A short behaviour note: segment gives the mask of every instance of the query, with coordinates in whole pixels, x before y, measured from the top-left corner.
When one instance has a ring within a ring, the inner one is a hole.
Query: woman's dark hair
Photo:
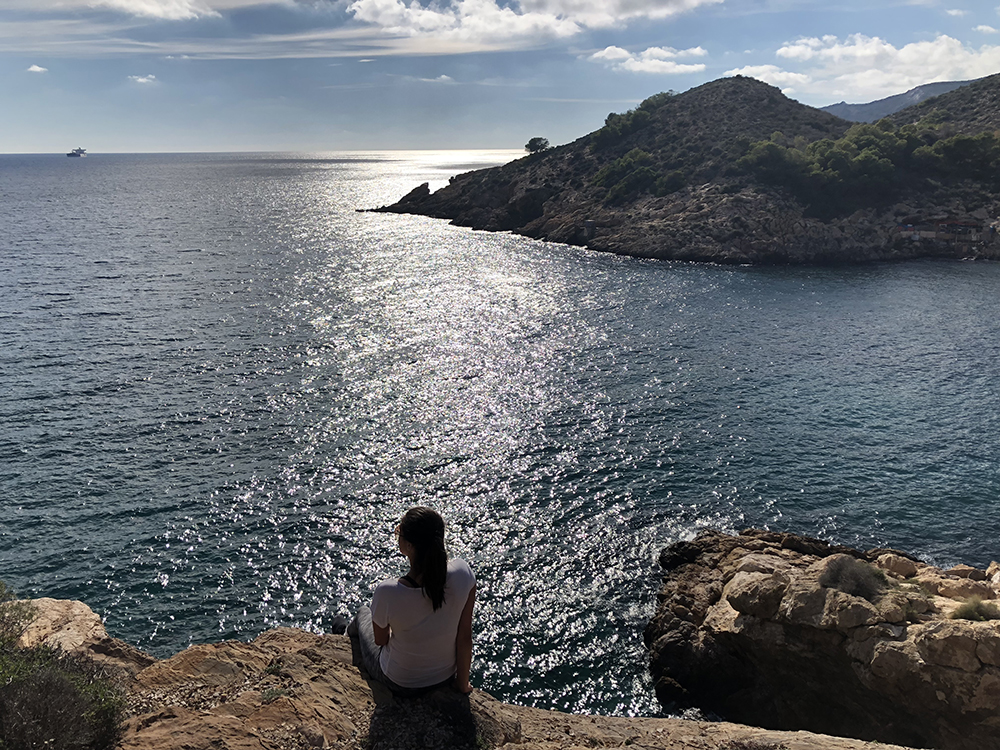
[[[444,604],[444,592],[447,575],[448,558],[444,541],[445,524],[441,516],[429,507],[417,506],[407,511],[401,520],[399,526],[401,536],[415,548],[413,564],[415,571],[421,578],[423,591],[431,600],[435,611]]]

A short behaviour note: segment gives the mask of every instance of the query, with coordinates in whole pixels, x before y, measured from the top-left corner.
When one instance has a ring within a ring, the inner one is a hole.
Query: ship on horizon
[[[69,157],[86,157],[86,149],[78,147],[74,149],[66,154]]]

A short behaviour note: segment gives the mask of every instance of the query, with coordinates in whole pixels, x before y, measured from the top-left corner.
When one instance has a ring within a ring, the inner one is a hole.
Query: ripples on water
[[[844,269],[727,268],[623,259],[501,234],[480,234],[424,218],[356,213],[353,209],[390,202],[424,180],[441,186],[452,173],[513,157],[511,153],[291,155],[0,157],[0,237],[5,269],[0,279],[1,576],[26,595],[82,598],[105,616],[109,631],[161,656],[195,642],[250,636],[277,624],[319,629],[368,600],[373,583],[402,570],[391,531],[400,513],[415,503],[434,505],[449,519],[451,549],[471,561],[480,579],[474,682],[504,699],[557,709],[655,714],[640,633],[655,604],[657,550],[708,525],[730,531],[760,524],[865,547],[898,546],[942,564],[997,559],[997,289],[1000,265],[964,263],[916,263]]]

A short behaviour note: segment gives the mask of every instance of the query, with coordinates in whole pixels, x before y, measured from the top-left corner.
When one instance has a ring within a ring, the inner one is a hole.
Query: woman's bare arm
[[[373,622],[372,624],[374,635],[374,639],[377,646],[384,646],[389,642],[390,632],[390,627],[381,627]]]
[[[473,644],[472,634],[473,612],[476,594],[475,585],[470,592],[460,619],[456,640],[456,658],[457,662],[456,687],[462,693],[471,693],[472,687],[469,681],[470,676]]]

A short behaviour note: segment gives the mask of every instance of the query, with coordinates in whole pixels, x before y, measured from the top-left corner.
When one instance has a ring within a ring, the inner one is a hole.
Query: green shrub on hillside
[[[647,166],[641,166],[626,175],[613,186],[606,196],[606,200],[609,204],[616,205],[623,203],[628,198],[640,192],[646,191],[656,184],[659,174]]]
[[[641,166],[646,166],[652,163],[652,157],[646,152],[637,147],[613,162],[602,167],[593,178],[594,184],[607,187],[614,185],[634,170]]]
[[[46,647],[20,648],[17,641],[35,615],[29,602],[17,601],[9,588],[0,582],[0,750],[32,750],[36,748],[58,748],[62,750],[111,750],[120,739],[125,708],[124,692],[90,660],[82,656],[71,655]]]
[[[984,181],[995,180],[1000,163],[1000,139],[993,133],[985,132],[975,136],[959,135],[938,141],[931,146],[922,146],[915,150],[914,157],[918,164],[931,171]]]
[[[920,126],[908,126],[898,129],[887,119],[877,123],[853,125],[839,140],[823,139],[805,145],[789,142],[780,132],[773,134],[770,140],[754,142],[736,163],[738,170],[753,174],[762,181],[792,189],[818,215],[831,215],[890,198],[905,183],[904,173],[916,170],[919,175],[997,182],[1000,171],[1000,139],[992,133],[970,136],[960,135],[944,138],[939,131]]]
[[[6,649],[15,646],[27,627],[34,617],[34,608],[30,601],[18,601],[13,592],[6,584],[0,581],[0,649]]]
[[[671,90],[654,95],[646,99],[637,107],[624,113],[610,113],[605,120],[604,126],[592,134],[591,149],[596,150],[604,148],[618,142],[625,137],[649,125],[652,120],[652,113],[668,102],[677,93]]]
[[[611,205],[621,204],[631,197],[643,191],[650,192],[655,189],[660,179],[660,174],[650,166],[653,162],[651,155],[637,148],[599,170],[592,181],[597,185],[609,188],[604,200]]]
[[[945,110],[938,108],[934,108],[923,117],[920,120],[917,124],[918,127],[925,129],[934,129],[939,127],[951,120],[951,114]]]
[[[671,89],[651,96],[642,101],[639,105],[639,109],[652,112],[658,109],[670,101],[673,97],[677,95],[677,92]]]
[[[684,187],[687,181],[683,173],[679,170],[674,170],[659,178],[656,183],[656,195],[663,196],[676,192]]]

